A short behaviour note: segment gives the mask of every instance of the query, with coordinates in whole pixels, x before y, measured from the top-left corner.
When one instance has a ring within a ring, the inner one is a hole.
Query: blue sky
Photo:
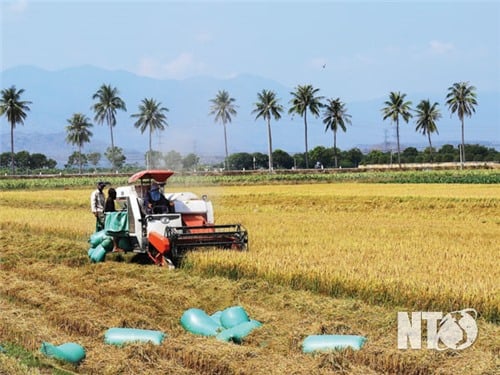
[[[391,91],[444,93],[453,82],[468,81],[482,91],[500,91],[500,1],[343,1],[120,1],[69,1],[1,0],[1,53],[0,70],[22,65],[32,65],[51,70],[56,70],[88,64],[108,69],[118,69],[156,78],[183,79],[195,76],[232,77],[241,74],[251,74],[273,79],[290,87],[310,83],[321,89],[322,95],[340,97],[345,101],[384,97]]]

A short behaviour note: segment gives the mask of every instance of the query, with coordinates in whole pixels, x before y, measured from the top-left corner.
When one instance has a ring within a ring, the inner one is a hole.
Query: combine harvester
[[[213,208],[212,204],[205,195],[200,198],[195,193],[187,192],[168,193],[163,190],[167,180],[175,172],[168,170],[146,170],[134,174],[128,181],[130,185],[116,188],[117,196],[116,200],[122,211],[105,214],[126,215],[128,224],[127,231],[130,251],[137,253],[145,253],[155,264],[172,266],[178,262],[186,252],[204,247],[211,247],[238,250],[248,250],[248,234],[242,224],[215,225]],[[151,186],[158,186],[160,193],[168,200],[169,206],[159,210],[157,206],[152,212],[147,206],[147,197]]]

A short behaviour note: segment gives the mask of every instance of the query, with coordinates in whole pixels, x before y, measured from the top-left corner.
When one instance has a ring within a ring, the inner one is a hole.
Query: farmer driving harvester
[[[152,182],[150,190],[147,193],[145,199],[145,204],[146,212],[150,214],[155,214],[172,213],[175,211],[173,203],[168,200],[162,193],[159,186],[156,182]]]

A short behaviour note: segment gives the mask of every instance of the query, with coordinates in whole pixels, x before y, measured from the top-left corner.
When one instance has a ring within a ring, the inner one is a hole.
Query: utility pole
[[[161,149],[162,151],[162,134],[161,130],[156,130],[157,136],[157,145],[158,151],[161,155],[162,154]],[[153,167],[156,168],[156,160],[153,164]]]

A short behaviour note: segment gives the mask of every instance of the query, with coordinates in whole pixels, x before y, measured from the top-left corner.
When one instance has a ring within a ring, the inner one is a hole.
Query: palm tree
[[[424,136],[427,134],[429,143],[430,157],[431,162],[433,159],[432,151],[431,134],[435,132],[439,135],[437,127],[436,122],[440,117],[441,119],[441,114],[438,107],[439,104],[436,102],[431,105],[429,100],[423,100],[416,106],[416,131],[420,131]]]
[[[456,112],[461,122],[461,148],[460,153],[461,169],[465,161],[464,122],[464,116],[472,117],[472,113],[475,113],[475,106],[477,105],[475,87],[466,82],[453,83],[455,84],[448,88],[448,93],[446,97],[448,107],[452,114]]]
[[[289,114],[297,113],[304,118],[305,140],[305,162],[306,168],[309,168],[308,161],[308,148],[307,125],[307,113],[308,109],[315,117],[318,117],[320,113],[320,108],[324,105],[320,102],[324,97],[316,95],[320,89],[314,89],[312,85],[300,85],[296,87],[295,91],[290,93],[293,97],[290,102],[292,106],[289,110]]]
[[[124,101],[119,96],[118,88],[103,84],[92,97],[93,100],[97,100],[97,102],[91,107],[95,114],[94,121],[102,125],[105,121],[110,129],[111,141],[111,149],[115,150],[113,135],[113,128],[116,124],[116,114],[117,110],[122,110],[126,111],[126,106]],[[115,167],[114,162],[112,160],[113,167]]]
[[[215,116],[215,122],[222,122],[224,129],[225,151],[225,166],[227,170],[228,149],[227,146],[227,141],[226,124],[231,122],[231,116],[236,116],[237,112],[235,108],[238,107],[232,103],[236,102],[234,98],[230,97],[228,92],[224,90],[219,90],[215,98],[209,101],[213,104],[210,108],[210,114]]]
[[[17,124],[24,124],[24,121],[27,115],[26,112],[30,110],[29,105],[31,101],[21,101],[21,96],[25,90],[20,88],[18,91],[14,85],[9,88],[1,90],[0,107],[0,116],[5,115],[10,125],[11,130],[10,134],[11,142],[11,162],[12,174],[15,174],[15,164],[14,160],[15,156],[14,151],[14,130]]]
[[[331,129],[333,133],[334,139],[334,145],[333,143],[334,151],[335,167],[338,168],[337,155],[336,138],[337,132],[339,128],[346,133],[346,124],[351,124],[351,115],[348,114],[344,103],[338,98],[336,99],[328,99],[327,102],[324,113],[323,122],[326,125],[325,132],[329,129]]]
[[[276,121],[280,119],[283,111],[283,107],[278,103],[279,99],[276,98],[275,92],[268,90],[262,90],[258,95],[258,102],[255,103],[255,109],[251,112],[256,115],[255,121],[260,117],[267,121],[268,137],[268,144],[269,166],[269,171],[272,171],[273,167],[272,152],[272,144],[271,125],[270,121],[272,116]]]
[[[70,124],[66,128],[67,133],[66,140],[70,144],[78,146],[79,168],[79,173],[82,174],[82,165],[81,152],[82,146],[86,143],[90,142],[90,139],[93,134],[89,129],[93,126],[88,118],[84,114],[78,113],[74,113],[71,118],[66,121]]]
[[[164,130],[167,125],[167,118],[164,112],[168,112],[168,108],[161,106],[161,103],[153,99],[144,98],[139,106],[139,112],[130,116],[138,119],[134,124],[135,127],[140,129],[142,135],[146,129],[149,129],[149,151],[147,157],[147,169],[149,169],[151,164],[150,160],[152,153],[152,133],[156,130]]]
[[[410,114],[411,108],[411,101],[404,101],[407,94],[402,94],[399,92],[390,92],[389,100],[384,103],[387,106],[382,109],[383,113],[383,120],[389,118],[396,123],[397,146],[398,152],[398,164],[401,169],[400,152],[399,122],[400,115],[407,124],[412,115]]]

